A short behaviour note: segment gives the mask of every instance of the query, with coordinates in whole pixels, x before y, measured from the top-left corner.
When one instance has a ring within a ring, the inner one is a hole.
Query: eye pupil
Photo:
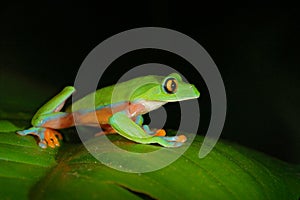
[[[176,85],[174,81],[172,81],[171,85],[171,89],[172,91],[176,89]]]
[[[177,80],[173,78],[169,78],[165,81],[164,88],[166,92],[172,94],[170,93],[175,93],[177,89]]]

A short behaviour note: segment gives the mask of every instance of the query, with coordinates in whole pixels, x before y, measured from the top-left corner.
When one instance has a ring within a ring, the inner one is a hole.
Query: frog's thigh
[[[61,110],[64,105],[66,100],[75,92],[75,88],[71,86],[67,86],[58,94],[51,99],[39,109],[35,115],[34,114],[33,120],[41,115],[58,112]]]
[[[74,125],[73,115],[71,113],[57,112],[52,112],[54,113],[44,114],[40,115],[35,118],[35,120],[32,120],[32,125],[36,127],[42,127],[55,129],[59,129],[66,128],[70,127]]]

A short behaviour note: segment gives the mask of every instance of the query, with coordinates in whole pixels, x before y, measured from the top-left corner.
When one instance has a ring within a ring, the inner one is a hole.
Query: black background
[[[122,31],[134,28],[148,26],[155,26],[169,28],[179,31],[193,38],[205,48],[217,65],[223,78],[227,92],[228,108],[226,123],[221,137],[261,151],[287,161],[300,164],[299,152],[300,138],[299,114],[300,90],[299,48],[300,42],[299,36],[300,30],[298,7],[284,8],[270,0],[271,7],[267,3],[228,9],[223,5],[217,4],[208,6],[201,3],[199,4],[167,2],[101,3],[94,4],[53,1],[48,3],[24,4],[1,3],[0,10],[0,65],[2,69],[8,69],[41,82],[45,82],[59,89],[67,85],[73,85],[78,68],[89,52],[103,40]],[[114,83],[114,77],[120,76],[125,66],[138,64],[145,61],[140,59],[148,55],[149,59],[159,60],[165,64],[172,65],[178,65],[182,62],[172,55],[171,59],[164,53],[157,51],[144,51],[116,63],[101,84],[105,85]],[[200,91],[202,96],[199,100],[201,111],[201,127],[199,132],[203,133],[207,127],[209,120],[210,103],[205,85],[200,76],[188,76],[189,81],[195,84]],[[185,67],[184,73],[189,75],[191,68]]]

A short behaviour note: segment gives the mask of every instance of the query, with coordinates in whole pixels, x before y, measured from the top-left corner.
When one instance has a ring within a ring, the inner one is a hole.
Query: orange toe
[[[54,130],[54,135],[60,140],[64,139],[63,138],[62,136],[59,132],[55,131]]]
[[[182,135],[178,135],[180,136],[176,136],[178,137],[177,142],[182,142],[183,143],[187,140],[186,136]]]
[[[166,135],[166,131],[164,129],[160,129],[156,131],[155,136],[165,136]]]
[[[62,138],[61,134],[54,130],[50,129],[46,129],[45,134],[44,133],[45,138],[44,138],[47,143],[48,146],[52,148],[55,148],[56,146],[60,146],[59,142],[57,138],[58,137],[59,139],[63,139]]]

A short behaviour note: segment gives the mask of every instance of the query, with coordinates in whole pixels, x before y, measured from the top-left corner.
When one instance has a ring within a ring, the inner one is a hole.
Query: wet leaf
[[[86,198],[96,198],[148,199],[180,199],[184,198],[191,199],[239,199],[243,196],[243,199],[297,199],[300,195],[300,185],[299,168],[288,164],[260,153],[228,142],[220,141],[210,154],[202,160],[197,157],[203,138],[198,135],[190,147],[180,158],[170,165],[160,170],[146,173],[128,173],[115,170],[102,164],[91,155],[82,144],[65,144],[57,151],[49,148],[44,150],[39,148],[32,136],[21,137],[11,132],[0,133],[0,180],[1,196],[7,198],[23,198],[27,197],[39,199]],[[146,152],[153,151],[163,148],[158,146],[137,144],[129,141],[119,136],[110,136],[113,143],[124,149],[134,149],[139,152]],[[86,144],[91,146],[102,145],[97,138]],[[110,148],[105,150],[109,152]]]

